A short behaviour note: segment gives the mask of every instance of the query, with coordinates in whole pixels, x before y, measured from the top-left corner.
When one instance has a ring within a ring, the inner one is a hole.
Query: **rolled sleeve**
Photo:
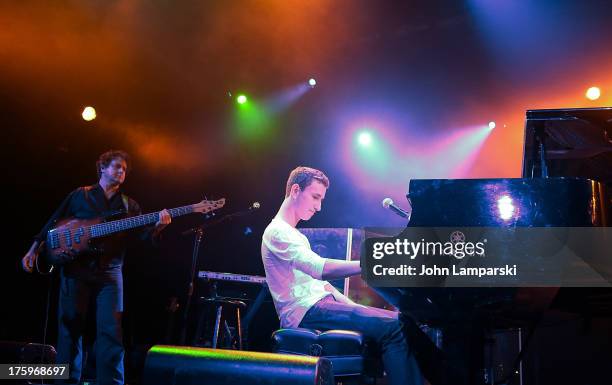
[[[293,234],[289,234],[279,231],[272,231],[268,236],[264,236],[263,240],[268,248],[276,257],[289,263],[294,268],[316,279],[322,279],[322,275],[325,262],[325,259],[321,257],[310,249],[303,241]]]

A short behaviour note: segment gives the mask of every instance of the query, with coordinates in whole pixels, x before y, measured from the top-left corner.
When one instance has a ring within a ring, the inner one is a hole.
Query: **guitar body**
[[[47,263],[54,265],[62,265],[71,261],[77,258],[81,255],[95,251],[90,241],[92,237],[91,230],[91,226],[102,223],[102,218],[84,219],[67,218],[59,221],[56,227],[47,233],[46,248]]]

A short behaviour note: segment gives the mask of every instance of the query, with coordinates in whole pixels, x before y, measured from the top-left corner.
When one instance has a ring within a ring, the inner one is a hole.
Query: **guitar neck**
[[[159,221],[159,212],[153,212],[123,219],[105,222],[91,226],[90,233],[91,238],[103,237],[115,233],[127,230],[152,224]],[[188,214],[193,212],[193,205],[189,205],[167,210],[173,218]]]

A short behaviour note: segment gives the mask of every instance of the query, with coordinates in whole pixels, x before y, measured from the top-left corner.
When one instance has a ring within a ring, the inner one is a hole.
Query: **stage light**
[[[237,96],[236,100],[238,104],[245,104],[248,100],[246,95],[242,94],[241,94]]]
[[[362,132],[358,135],[358,140],[359,144],[365,147],[370,146],[372,142],[372,135],[368,132],[364,132],[366,131]]]
[[[96,112],[94,108],[90,106],[88,106],[84,108],[82,112],[82,118],[86,121],[91,121],[95,119],[96,117]]]
[[[513,206],[512,198],[506,195],[504,195],[498,199],[497,204],[501,220],[507,220],[511,219],[514,213],[515,209],[514,204]]]
[[[488,123],[488,126],[491,130],[495,128],[496,127],[496,123],[493,121],[492,121]]]
[[[585,96],[590,100],[598,100],[601,95],[601,91],[599,87],[597,87],[593,86],[595,87],[590,87],[586,92]]]
[[[308,81],[309,86],[312,88],[317,84],[316,80],[314,78],[310,78]]]

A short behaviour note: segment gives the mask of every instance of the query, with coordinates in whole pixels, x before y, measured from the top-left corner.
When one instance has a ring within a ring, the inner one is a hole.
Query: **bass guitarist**
[[[96,360],[97,384],[124,384],[124,378],[122,332],[121,321],[123,309],[123,285],[122,266],[128,238],[135,236],[154,242],[161,230],[171,222],[171,214],[165,209],[159,212],[159,219],[154,226],[128,232],[122,232],[102,239],[96,251],[85,254],[71,260],[61,267],[59,296],[58,323],[57,362],[70,364],[70,383],[79,383],[81,375],[83,356],[82,336],[85,329],[85,322],[90,300],[95,307],[96,315]],[[99,180],[95,185],[77,188],[67,196],[37,236],[29,250],[22,260],[22,265],[25,271],[32,272],[39,256],[40,246],[45,240],[47,233],[60,219],[70,217],[86,219],[114,215],[133,216],[141,214],[141,210],[137,202],[122,193],[121,187],[129,170],[129,156],[125,151],[111,150],[101,154],[96,164]]]

